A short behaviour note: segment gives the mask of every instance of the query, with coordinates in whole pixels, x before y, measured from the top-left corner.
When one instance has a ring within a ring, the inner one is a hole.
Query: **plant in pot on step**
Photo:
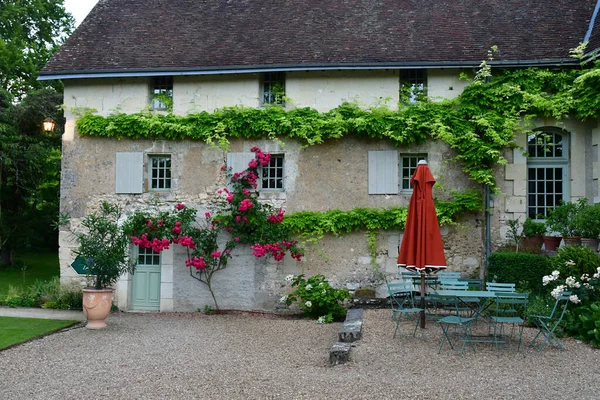
[[[104,321],[111,309],[113,293],[112,287],[123,273],[127,271],[133,273],[136,265],[129,257],[129,239],[117,223],[122,215],[119,207],[104,201],[99,210],[86,216],[81,223],[87,232],[77,234],[78,249],[73,251],[82,259],[88,278],[88,286],[83,291],[83,310],[88,322],[86,327],[90,329],[100,329],[106,326]]]
[[[523,247],[530,250],[534,250],[539,252],[543,243],[543,236],[546,232],[547,228],[543,222],[537,222],[530,218],[526,218],[525,222],[523,224],[523,232],[524,238],[522,244]]]
[[[600,235],[600,204],[594,204],[592,205],[587,205],[580,210],[577,219],[577,224],[579,227],[582,237],[582,244],[591,248],[592,250],[597,251],[599,243],[598,238]]]
[[[586,205],[588,199],[579,199],[576,203],[568,202],[561,202],[561,204],[550,211],[546,220],[546,224],[550,231],[560,233],[565,241],[565,245],[581,244],[581,233],[577,222],[577,218],[581,209]],[[556,250],[554,249],[550,249],[546,248],[546,250]]]

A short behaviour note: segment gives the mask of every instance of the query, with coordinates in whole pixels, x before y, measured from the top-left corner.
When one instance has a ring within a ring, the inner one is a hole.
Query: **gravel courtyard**
[[[73,399],[77,398],[190,399],[476,399],[597,399],[600,395],[600,352],[583,343],[569,339],[564,341],[567,353],[547,347],[540,353],[527,349],[524,354],[505,352],[497,355],[490,344],[478,344],[476,353],[469,351],[461,358],[447,348],[437,355],[442,330],[431,322],[421,338],[392,339],[394,327],[388,310],[366,310],[362,340],[355,343],[350,364],[328,367],[328,351],[336,339],[340,324],[318,325],[314,321],[271,318],[256,315],[142,314],[119,313],[109,316],[107,329],[94,331],[78,328],[56,334],[0,352],[0,399]],[[527,328],[525,335],[530,339],[535,332]]]

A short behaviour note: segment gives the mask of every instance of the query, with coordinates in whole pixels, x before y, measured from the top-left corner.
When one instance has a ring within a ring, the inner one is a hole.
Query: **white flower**
[[[586,282],[586,283],[583,284],[585,288],[590,289],[594,288],[593,287],[591,284]]]
[[[279,299],[279,303],[286,303],[288,297],[289,296],[285,295],[283,296]]]
[[[565,287],[564,285],[560,285],[551,291],[551,293],[552,297],[557,298],[558,298],[565,289]]]
[[[571,288],[578,288],[581,286],[579,282],[576,281],[575,277],[569,276],[565,281],[566,285]]]
[[[293,274],[289,274],[291,275],[288,275],[285,277],[285,281],[289,282],[293,280],[295,278]]]
[[[554,279],[558,279],[559,275],[560,274],[558,270],[556,270],[552,272],[552,277],[553,275]]]
[[[568,261],[566,261],[565,264],[567,266],[574,266],[577,264],[574,261],[570,260]]]
[[[575,304],[581,303],[581,302],[578,297],[577,295],[571,295],[569,298],[570,301]]]
[[[554,280],[553,276],[551,275],[547,275],[549,276],[543,276],[542,281],[543,279],[543,285],[545,286],[549,283]]]
[[[322,316],[318,318],[317,321],[318,324],[325,324],[326,320],[325,322],[325,316]]]
[[[306,301],[305,304],[306,307],[310,308],[312,306],[312,302],[310,301]]]
[[[589,275],[587,274],[583,274],[580,279],[583,281],[589,281],[590,279]]]
[[[313,286],[311,284],[307,284],[305,287],[306,290],[311,290]]]

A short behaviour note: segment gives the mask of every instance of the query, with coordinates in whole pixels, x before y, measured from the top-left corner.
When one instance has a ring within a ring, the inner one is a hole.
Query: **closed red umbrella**
[[[424,309],[425,281],[425,274],[435,273],[441,269],[446,268],[446,263],[440,229],[431,189],[436,182],[425,160],[420,160],[415,172],[411,178],[411,183],[413,187],[413,193],[409,204],[407,220],[398,258],[398,265],[421,274],[421,305]],[[424,313],[422,313],[420,326],[424,327]]]

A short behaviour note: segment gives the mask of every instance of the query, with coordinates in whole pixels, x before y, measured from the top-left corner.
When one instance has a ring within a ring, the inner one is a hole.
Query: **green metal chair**
[[[539,331],[531,342],[529,346],[534,346],[540,334],[544,339],[538,347],[538,351],[541,351],[542,349],[547,343],[556,348],[558,348],[562,351],[566,350],[555,334],[555,330],[560,324],[565,314],[568,304],[569,304],[571,292],[567,291],[563,291],[558,297],[550,314],[546,316],[536,315],[530,315]]]
[[[458,307],[459,312],[465,313],[469,316],[477,315],[480,302],[480,299],[476,298],[465,298],[461,299],[459,295],[459,301],[462,305]],[[454,290],[469,291],[469,284],[467,281],[451,280],[440,280],[440,286],[442,290]]]
[[[454,280],[459,280],[461,277],[461,272],[451,271],[440,271],[437,273],[437,277],[441,280],[449,280],[447,279]]]
[[[513,283],[503,283],[491,282],[487,282],[486,285],[486,289],[487,291],[500,292],[510,292],[514,293],[516,290],[516,285]]]
[[[400,325],[404,316],[407,320],[412,316],[415,316],[415,328],[412,335],[415,336],[417,328],[419,325],[420,320],[417,315],[424,310],[421,308],[415,307],[413,296],[413,283],[403,282],[401,283],[387,283],[387,287],[391,305],[392,305],[392,320],[396,322],[396,325],[394,333],[394,339],[396,335],[401,336]]]
[[[494,315],[490,317],[494,327],[494,341],[497,352],[499,349],[499,344],[505,342],[504,337],[505,337],[504,326],[509,324],[512,325],[512,333],[514,333],[515,327],[519,327],[519,340],[517,348],[518,352],[521,347],[523,330],[524,328],[524,320],[520,315],[515,315],[516,307],[519,306],[523,308],[523,315],[525,315],[528,302],[528,293],[506,293],[500,293],[496,295],[495,300]]]
[[[476,350],[472,339],[472,325],[476,318],[468,317],[463,317],[460,313],[460,309],[459,305],[460,301],[456,296],[449,296],[437,295],[438,299],[446,305],[452,305],[453,313],[439,319],[438,323],[440,324],[443,334],[438,353],[440,354],[446,340],[453,350],[454,346],[450,340],[449,331],[451,327],[460,328],[458,331],[458,337],[462,344],[459,356],[461,357],[468,342],[475,353]]]

